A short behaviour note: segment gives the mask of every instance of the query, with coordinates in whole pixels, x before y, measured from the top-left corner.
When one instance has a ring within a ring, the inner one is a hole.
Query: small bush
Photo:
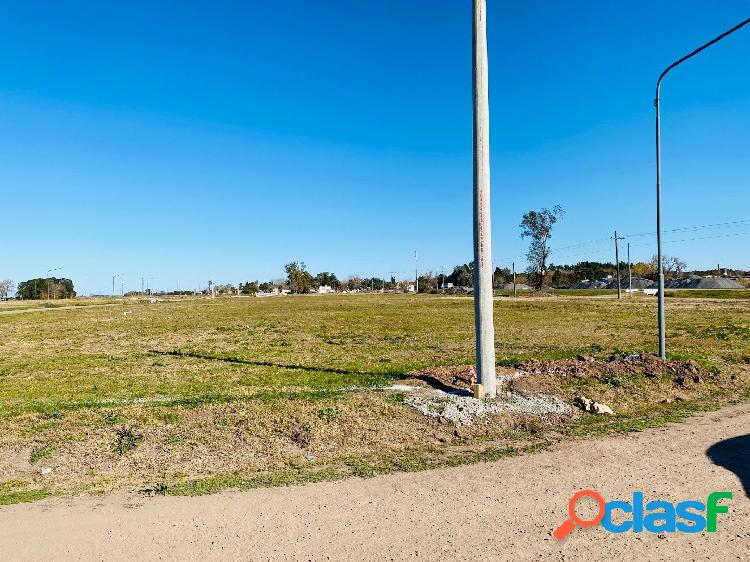
[[[118,429],[116,432],[116,441],[111,445],[111,449],[118,454],[122,455],[136,448],[143,439],[143,436],[135,430],[127,426]]]
[[[49,445],[42,446],[33,448],[30,454],[29,461],[30,464],[33,465],[43,459],[48,459],[52,457],[55,450],[53,446]]]
[[[107,425],[114,425],[121,422],[122,420],[120,416],[117,412],[113,411],[108,411],[103,414],[102,421]]]
[[[341,414],[340,410],[335,407],[329,407],[331,408],[326,408],[319,410],[318,415],[319,418],[324,421],[332,421],[336,419],[340,418]]]

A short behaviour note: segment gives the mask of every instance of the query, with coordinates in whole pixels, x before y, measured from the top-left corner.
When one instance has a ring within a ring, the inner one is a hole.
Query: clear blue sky
[[[110,291],[112,274],[123,274],[126,290],[139,288],[142,274],[158,289],[194,288],[211,279],[226,282],[280,277],[284,262],[301,258],[311,270],[368,276],[413,270],[412,251],[418,248],[421,266],[433,269],[471,260],[471,25],[469,0],[286,0],[282,2],[5,2],[0,20],[0,195],[3,228],[0,276],[23,280],[60,265],[82,294]],[[488,0],[494,257],[499,266],[525,251],[517,226],[525,210],[560,204],[568,211],[553,239],[559,249],[595,239],[601,242],[552,254],[554,263],[613,259],[608,235],[654,231],[653,89],[657,75],[667,64],[750,15],[747,1],[513,2]],[[750,219],[750,28],[746,28],[672,72],[663,88],[663,167],[665,229]],[[666,241],[729,234],[726,238],[667,243],[665,250],[683,257],[691,268],[721,265],[749,268],[747,224],[666,235]],[[633,261],[647,259],[655,252],[651,236],[633,238]]]

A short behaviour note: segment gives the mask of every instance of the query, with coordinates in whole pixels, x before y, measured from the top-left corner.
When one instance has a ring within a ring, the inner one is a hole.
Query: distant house
[[[327,285],[322,285],[317,289],[317,293],[322,294],[326,294],[335,292],[333,288]]]
[[[416,289],[415,290],[415,285],[412,283],[407,286],[407,292],[414,293]]]

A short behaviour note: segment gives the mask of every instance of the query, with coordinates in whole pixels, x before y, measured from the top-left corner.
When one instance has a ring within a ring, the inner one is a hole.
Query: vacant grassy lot
[[[37,499],[51,493],[103,492],[123,485],[170,493],[202,493],[228,486],[258,486],[326,479],[489,459],[543,446],[551,437],[542,422],[506,419],[488,426],[457,429],[422,416],[402,403],[403,394],[379,389],[407,379],[415,369],[473,363],[473,306],[470,298],[391,295],[273,297],[269,298],[185,299],[153,304],[126,300],[114,305],[0,315],[0,503]],[[611,405],[618,411],[617,422],[583,418],[555,432],[556,436],[641,427],[745,395],[750,361],[750,308],[745,300],[668,299],[668,345],[673,355],[693,358],[733,379],[726,385],[706,385],[675,404],[651,404],[644,388],[666,382],[645,379],[617,381],[617,394],[611,394],[612,381],[580,381],[590,397],[642,396]],[[497,362],[511,366],[526,358],[555,359],[583,354],[603,358],[614,352],[655,352],[655,299],[552,297],[495,300]]]

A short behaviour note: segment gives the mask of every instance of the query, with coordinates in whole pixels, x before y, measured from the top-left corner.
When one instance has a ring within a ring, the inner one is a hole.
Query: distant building
[[[327,285],[322,285],[317,289],[317,293],[322,294],[326,294],[335,292],[335,290],[331,287]]]

